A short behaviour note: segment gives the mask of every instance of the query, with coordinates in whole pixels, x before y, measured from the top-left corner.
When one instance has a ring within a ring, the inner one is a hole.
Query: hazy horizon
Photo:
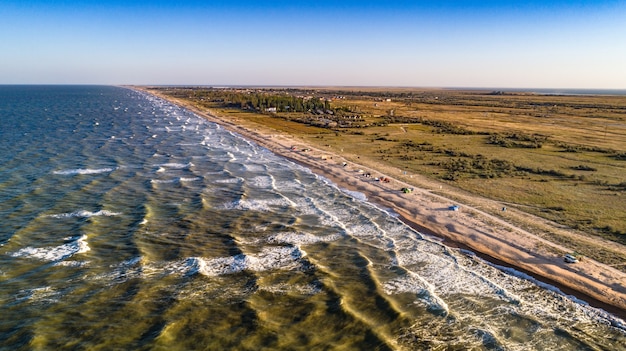
[[[620,44],[626,34],[626,4],[619,1],[532,1],[521,4],[491,1],[394,2],[354,1],[318,1],[314,3],[295,1],[189,1],[182,4],[171,1],[35,1],[27,2],[9,0],[1,6],[0,84],[196,85],[265,86],[349,86],[508,89],[626,89],[626,46]]]

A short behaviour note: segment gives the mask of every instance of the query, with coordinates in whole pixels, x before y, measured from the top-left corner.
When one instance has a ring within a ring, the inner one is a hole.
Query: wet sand
[[[454,201],[433,191],[438,185],[420,188],[416,185],[429,181],[423,177],[409,184],[392,175],[401,174],[400,170],[382,165],[369,166],[352,162],[333,150],[320,150],[297,139],[291,135],[281,134],[276,131],[244,128],[231,118],[203,109],[199,109],[189,103],[169,97],[138,87],[132,87],[157,96],[184,107],[209,120],[214,122],[255,142],[275,153],[286,157],[309,168],[314,172],[330,179],[340,187],[363,193],[369,201],[393,210],[409,225],[418,231],[444,243],[449,246],[470,250],[480,257],[497,265],[510,267],[530,275],[586,302],[593,306],[601,308],[621,318],[626,320],[626,274],[608,266],[587,258],[575,264],[564,263],[563,256],[554,252],[571,252],[568,248],[560,246],[480,209],[502,205],[494,201],[474,196],[467,203],[458,200],[472,195],[460,192]],[[458,211],[449,210],[452,205],[459,205]],[[596,238],[580,237],[580,240],[601,240]],[[411,188],[412,192],[404,193],[401,188]],[[534,218],[538,223],[546,220]],[[381,181],[382,177],[389,181]]]

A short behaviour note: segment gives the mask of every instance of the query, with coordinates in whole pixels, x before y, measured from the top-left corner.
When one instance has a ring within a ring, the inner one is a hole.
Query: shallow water
[[[545,286],[539,286],[514,271],[497,269],[469,253],[445,247],[402,224],[394,214],[367,203],[362,195],[346,192],[307,170],[190,113],[161,100],[134,91],[113,87],[65,87],[0,86],[1,149],[0,160],[0,348],[5,349],[240,349],[367,350],[371,349],[498,350],[626,350],[626,327],[621,320]]]

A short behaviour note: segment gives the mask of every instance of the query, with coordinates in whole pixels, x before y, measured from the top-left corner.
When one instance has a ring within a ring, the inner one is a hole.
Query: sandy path
[[[394,210],[410,225],[422,232],[443,239],[447,245],[468,248],[487,260],[517,268],[577,296],[595,306],[600,307],[622,318],[626,318],[626,274],[588,258],[576,264],[566,264],[562,257],[553,252],[569,252],[568,248],[553,243],[481,210],[476,207],[500,205],[493,202],[488,204],[485,199],[471,198],[473,206],[456,202],[423,188],[394,179],[390,174],[399,174],[399,170],[376,165],[376,169],[352,162],[335,153],[317,149],[300,141],[289,135],[278,134],[274,131],[244,128],[231,118],[219,116],[211,111],[201,110],[183,101],[137,88],[182,106],[243,136],[254,141],[275,153],[289,158],[310,168],[316,173],[326,176],[340,186],[364,193],[369,201]],[[448,208],[454,204],[460,205],[459,211],[452,211]],[[407,194],[400,191],[404,187],[412,188],[413,192]],[[388,177],[390,182],[381,182],[374,178]],[[597,240],[586,237],[580,240]],[[366,177],[364,173],[370,173],[372,177]],[[615,243],[607,243],[604,245],[620,245]],[[423,177],[417,184],[425,182]]]

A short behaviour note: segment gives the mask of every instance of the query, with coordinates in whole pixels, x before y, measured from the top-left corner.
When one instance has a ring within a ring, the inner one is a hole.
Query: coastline
[[[564,262],[562,256],[553,252],[568,252],[567,248],[552,243],[486,212],[475,206],[445,197],[425,188],[420,188],[413,183],[409,184],[389,174],[398,174],[397,170],[381,165],[368,166],[356,163],[333,151],[317,149],[294,137],[273,131],[247,128],[227,118],[223,118],[208,110],[201,110],[186,102],[156,93],[143,87],[129,87],[156,96],[187,109],[274,152],[304,166],[334,182],[337,186],[365,194],[368,201],[396,212],[405,223],[420,232],[448,246],[472,251],[479,257],[498,266],[509,267],[560,289],[563,293],[574,296],[592,306],[600,308],[622,319],[626,319],[626,274],[590,259],[572,265]],[[449,211],[450,205],[460,205],[459,211]],[[376,176],[388,178],[389,182],[375,181]],[[409,194],[399,190],[405,187],[414,189]],[[364,177],[364,173],[370,173],[373,177]]]

